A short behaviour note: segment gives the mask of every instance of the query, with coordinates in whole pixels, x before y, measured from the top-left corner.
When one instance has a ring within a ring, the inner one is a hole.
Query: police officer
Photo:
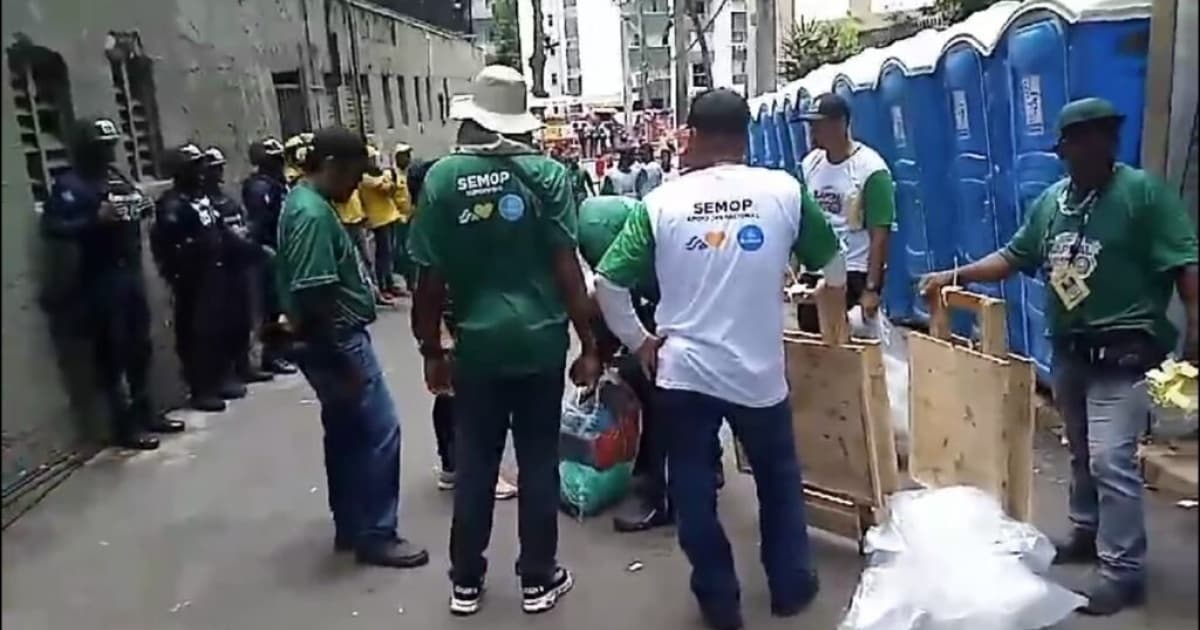
[[[242,201],[244,205],[251,239],[269,250],[269,254],[260,265],[259,286],[262,302],[261,310],[262,320],[259,333],[262,344],[261,368],[275,374],[295,374],[296,368],[281,356],[282,348],[276,335],[272,334],[276,328],[282,311],[280,307],[274,277],[274,265],[273,254],[277,245],[277,230],[279,217],[288,189],[285,179],[285,148],[277,139],[269,137],[252,143],[249,149],[249,160],[256,170],[242,183]]]
[[[125,175],[114,168],[114,148],[121,137],[115,124],[108,119],[82,119],[73,127],[71,141],[73,165],[56,179],[43,215],[43,227],[49,236],[73,240],[79,246],[80,262],[79,276],[90,318],[98,380],[110,407],[115,442],[125,447],[148,450],[158,448],[159,439],[147,432],[182,432],[185,424],[153,415],[146,384],[151,356],[150,321],[141,262],[141,220],[151,204]]]
[[[251,271],[267,256],[264,247],[251,239],[244,210],[239,202],[224,192],[224,168],[227,160],[219,147],[211,146],[205,149],[204,188],[225,229],[222,257],[227,295],[225,325],[225,381],[222,390],[241,397],[246,393],[244,383],[269,381],[273,379],[273,374],[251,365],[249,359],[251,323]]]
[[[151,243],[160,272],[174,292],[174,325],[177,352],[183,367],[183,375],[190,391],[189,406],[200,411],[223,411],[226,407],[222,393],[229,395],[236,392],[222,392],[222,304],[227,298],[223,290],[225,275],[222,263],[222,251],[225,230],[209,198],[203,191],[202,171],[204,156],[199,147],[189,143],[174,149],[168,156],[168,169],[173,178],[173,185],[158,201]]]

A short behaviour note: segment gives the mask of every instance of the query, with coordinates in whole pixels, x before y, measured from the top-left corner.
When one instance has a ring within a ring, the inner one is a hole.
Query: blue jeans
[[[1053,368],[1055,401],[1065,424],[1071,458],[1071,481],[1069,495],[1069,517],[1075,529],[1096,534],[1101,574],[1110,579],[1135,584],[1144,582],[1147,545],[1143,501],[1143,480],[1137,463],[1137,448],[1149,411],[1149,402],[1142,374],[1135,372],[1095,366],[1065,353],[1056,353]]]
[[[333,514],[337,539],[360,549],[396,540],[400,463],[400,429],[393,403],[372,347],[370,337],[364,329],[343,334],[338,343],[338,351],[362,372],[364,383],[361,391],[355,396],[348,392],[344,376],[327,360],[318,360],[309,356],[300,356],[299,367],[316,393],[321,406],[321,419],[324,430],[324,450],[330,508]]]
[[[804,508],[800,467],[795,451],[790,408],[787,400],[767,408],[748,408],[696,392],[663,389],[659,391],[659,418],[670,426],[667,463],[669,493],[677,509],[679,543],[692,565],[691,587],[701,606],[709,610],[736,610],[740,600],[740,590],[729,542],[718,519],[716,479],[711,461],[720,447],[718,432],[725,419],[743,445],[753,471],[758,495],[762,562],[766,572],[773,606],[786,608],[806,597],[814,586]]]

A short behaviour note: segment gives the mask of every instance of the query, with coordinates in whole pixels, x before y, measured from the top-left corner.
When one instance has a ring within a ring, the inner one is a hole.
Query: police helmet
[[[210,146],[203,151],[204,161],[207,166],[222,166],[226,164],[226,159],[222,151],[218,147]]]
[[[84,118],[76,121],[72,131],[72,138],[74,146],[79,147],[95,144],[114,144],[122,138],[118,127],[112,120],[105,118]]]
[[[167,153],[164,159],[164,169],[170,177],[176,176],[190,167],[200,164],[205,158],[205,154],[198,146],[193,143],[186,143],[171,150]]]
[[[276,138],[269,137],[264,139],[253,142],[249,148],[249,159],[252,165],[258,166],[266,162],[271,158],[278,158],[284,154],[284,146]]]

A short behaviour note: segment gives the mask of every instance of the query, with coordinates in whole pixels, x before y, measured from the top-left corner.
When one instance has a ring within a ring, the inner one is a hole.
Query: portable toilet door
[[[811,106],[811,100],[809,94],[802,88],[797,88],[795,102],[791,115],[788,119],[788,127],[790,132],[795,165],[793,173],[800,181],[804,182],[801,166],[804,158],[811,149],[811,142],[808,131],[807,125],[799,116]]]
[[[781,168],[791,174],[795,173],[797,165],[793,145],[789,120],[792,116],[792,106],[790,98],[784,97],[782,105],[776,108],[774,125],[778,140],[780,164]]]
[[[758,115],[752,116],[748,129],[748,164],[752,166],[757,166],[761,165],[763,159],[761,119]]]
[[[760,107],[760,117],[764,139],[764,157],[762,166],[773,169],[779,168],[780,161],[779,140],[776,130],[776,121],[774,113],[775,106],[772,102],[770,105],[764,104]]]

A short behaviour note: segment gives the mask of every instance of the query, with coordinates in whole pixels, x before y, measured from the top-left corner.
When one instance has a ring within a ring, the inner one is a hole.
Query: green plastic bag
[[[561,502],[564,510],[573,516],[582,517],[592,516],[623,499],[629,489],[632,470],[632,462],[623,462],[601,472],[584,464],[571,461],[560,461],[559,465]]]

